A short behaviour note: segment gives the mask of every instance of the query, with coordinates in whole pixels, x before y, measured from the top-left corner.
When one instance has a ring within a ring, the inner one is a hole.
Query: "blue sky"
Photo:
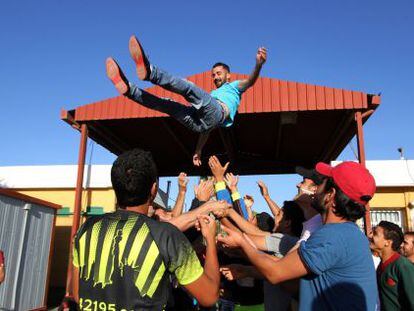
[[[1,165],[71,164],[77,161],[79,134],[59,119],[60,108],[67,109],[117,95],[105,75],[104,61],[107,56],[114,56],[132,79],[136,82],[133,64],[128,54],[128,37],[135,33],[143,43],[153,62],[179,76],[186,76],[208,70],[213,63],[219,60],[230,64],[234,72],[247,73],[251,71],[257,46],[265,45],[269,51],[268,61],[262,72],[263,76],[382,94],[382,104],[365,126],[366,153],[368,159],[398,159],[397,147],[403,146],[406,158],[412,159],[414,155],[413,135],[414,97],[412,90],[414,86],[414,44],[412,39],[414,2],[410,0],[400,1],[371,0],[361,1],[241,1],[3,1],[0,5],[0,124],[2,135]],[[265,177],[277,202],[293,197],[298,176]],[[97,164],[110,164],[114,156],[96,144],[88,150],[88,159]],[[258,191],[253,185],[257,177],[243,177],[240,184],[242,192],[249,192],[258,198]],[[355,159],[352,150],[348,146],[339,159]],[[257,209],[261,210],[263,201],[258,200]],[[161,180],[161,187],[165,187],[165,180]]]

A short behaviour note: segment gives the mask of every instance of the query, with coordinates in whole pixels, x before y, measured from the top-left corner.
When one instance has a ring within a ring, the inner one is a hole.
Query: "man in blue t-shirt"
[[[249,259],[268,280],[274,284],[294,279],[300,278],[300,310],[376,310],[378,298],[375,270],[369,246],[368,240],[354,222],[365,214],[365,206],[374,195],[376,187],[374,179],[367,169],[358,163],[352,162],[344,162],[334,167],[330,166],[324,163],[317,163],[315,170],[325,178],[318,187],[313,199],[313,206],[321,213],[324,225],[310,236],[308,240],[301,243],[298,249],[290,253],[282,259],[275,261],[274,257],[259,252],[239,233],[224,227],[223,230],[227,232],[227,236],[219,236],[217,239],[229,247],[241,247]]]
[[[259,48],[256,55],[256,63],[253,71],[247,79],[230,82],[231,77],[229,66],[223,63],[216,63],[212,69],[212,78],[216,88],[209,94],[189,81],[175,77],[152,64],[148,60],[141,45],[135,36],[131,36],[129,43],[129,49],[136,66],[138,77],[142,80],[146,80],[167,90],[183,96],[192,106],[187,106],[168,99],[157,97],[139,88],[129,82],[114,59],[109,57],[106,61],[106,74],[115,86],[119,93],[148,108],[168,114],[190,129],[201,134],[193,157],[193,165],[201,166],[201,153],[211,130],[218,127],[228,127],[232,125],[240,103],[242,93],[255,84],[268,53],[264,47]]]

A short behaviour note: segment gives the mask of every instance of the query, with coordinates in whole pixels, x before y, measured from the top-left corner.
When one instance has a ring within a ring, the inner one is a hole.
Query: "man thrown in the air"
[[[259,48],[256,55],[256,63],[254,69],[247,79],[230,82],[231,76],[229,66],[223,63],[214,64],[211,71],[214,84],[216,88],[210,94],[188,81],[174,76],[151,64],[145,54],[141,45],[135,36],[131,36],[129,43],[130,53],[135,63],[138,76],[141,80],[148,81],[165,89],[183,96],[192,106],[186,106],[168,99],[157,97],[141,89],[129,82],[114,59],[109,57],[106,61],[106,74],[115,86],[119,93],[148,108],[156,110],[171,116],[191,130],[200,134],[193,158],[193,163],[197,166],[201,166],[201,153],[211,130],[220,127],[228,127],[232,125],[239,106],[242,94],[250,87],[254,85],[267,58],[267,50],[263,47]]]

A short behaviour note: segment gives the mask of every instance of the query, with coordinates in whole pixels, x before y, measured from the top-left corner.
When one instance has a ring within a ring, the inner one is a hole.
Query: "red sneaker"
[[[128,81],[119,66],[113,58],[110,57],[106,59],[106,72],[108,77],[121,95],[125,95],[129,90],[129,86]]]
[[[130,37],[129,44],[129,49],[131,56],[133,59],[136,65],[136,69],[139,79],[144,80],[148,80],[150,72],[150,65],[148,60],[141,45],[135,36],[134,35]]]

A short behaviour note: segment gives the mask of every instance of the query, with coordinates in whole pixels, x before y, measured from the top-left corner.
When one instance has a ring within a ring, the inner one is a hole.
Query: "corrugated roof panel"
[[[104,111],[103,109],[106,103],[107,102],[102,102],[102,104],[100,105],[95,105],[94,108],[95,109],[93,113],[96,116],[101,119],[105,118],[104,117]]]
[[[354,105],[352,101],[352,92],[347,90],[343,90],[344,104],[344,108],[347,109],[351,109],[356,108],[358,107],[354,107]]]
[[[319,110],[324,110],[325,108],[325,94],[324,87],[322,86],[317,86],[315,87],[316,101],[316,109]]]
[[[264,78],[262,79],[263,83],[263,111],[266,112],[271,112],[272,110],[272,95],[271,80],[268,78]]]
[[[334,95],[334,91],[333,88],[330,88],[326,87],[325,90],[325,97],[326,109],[335,109]]]
[[[289,80],[288,85],[288,91],[289,109],[290,111],[294,111],[298,110],[298,100],[297,87],[296,82],[290,82]]]
[[[352,92],[352,101],[354,105],[354,107],[361,107],[362,105],[362,100],[360,92]]]
[[[367,108],[368,99],[366,93],[352,91],[296,82],[284,81],[276,79],[264,78],[259,78],[254,86],[245,93],[242,97],[239,113],[253,113],[268,112],[342,109],[359,109]],[[112,98],[78,107],[76,109],[75,116],[75,120],[80,121],[108,119],[135,118],[143,118],[162,117],[166,115],[134,103],[130,100],[122,96]],[[203,88],[208,93],[215,87],[211,78],[210,70],[202,73],[188,77],[188,80]],[[182,96],[176,94],[165,90],[157,86],[153,86],[145,90],[156,96],[170,99],[189,106]],[[232,73],[232,80],[239,80],[247,78],[247,75]]]
[[[244,100],[244,105],[246,108],[245,112],[247,113],[251,113],[254,112],[253,105],[254,107],[254,89],[252,88],[246,91],[243,96],[244,96],[245,102]]]
[[[334,92],[335,108],[338,109],[342,109],[344,108],[343,99],[343,94],[341,89],[334,88]]]
[[[303,83],[299,83],[297,84],[298,100],[298,110],[301,111],[307,110],[307,98],[306,85]]]
[[[316,89],[315,85],[309,85],[308,83],[307,88],[307,92],[308,110],[316,110]]]
[[[289,93],[287,81],[283,81],[281,80],[279,81],[280,89],[280,110],[283,111],[289,111]]]
[[[258,79],[253,90],[254,94],[254,103],[253,111],[257,113],[258,112],[263,112],[263,95],[264,91],[263,84],[263,79]]]
[[[112,106],[108,100],[107,104],[107,108],[105,116],[105,120],[106,119],[110,118],[111,115],[114,115],[115,107],[113,104]]]
[[[280,81],[276,79],[272,79],[271,83],[272,93],[272,111],[281,111],[280,106]]]

